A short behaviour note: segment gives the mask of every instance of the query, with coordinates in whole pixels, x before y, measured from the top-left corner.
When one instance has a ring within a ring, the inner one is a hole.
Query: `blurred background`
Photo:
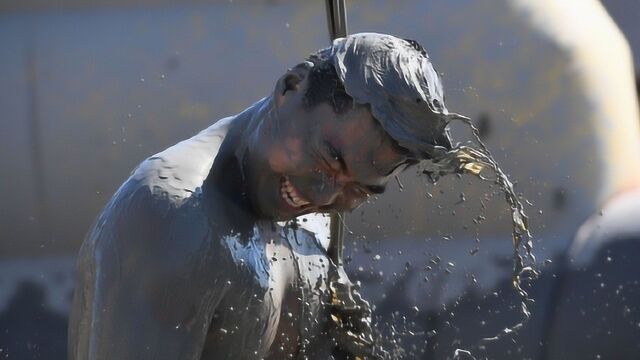
[[[244,108],[271,92],[279,75],[317,49],[330,45],[324,1],[265,0],[261,1],[171,0],[5,0],[0,3],[0,133],[0,315],[0,359],[66,359],[66,322],[74,283],[75,256],[93,219],[134,167],[145,158]],[[640,359],[640,221],[640,139],[638,107],[638,78],[633,69],[640,66],[640,2],[636,0],[421,0],[381,1],[347,0],[348,32],[377,31],[420,41],[442,75],[449,110],[472,116],[489,148],[526,200],[542,277],[531,286],[533,318],[521,332],[476,349],[480,358],[517,359]],[[512,255],[509,214],[498,188],[468,177],[443,178],[434,186],[410,170],[401,177],[404,189],[392,186],[386,194],[347,215],[347,250],[349,275],[362,283],[362,293],[373,303],[380,330],[385,335],[392,326],[398,337],[386,340],[398,358],[449,359],[457,348],[473,348],[481,338],[493,336],[520,320],[518,300],[510,286]],[[463,128],[452,129],[460,141],[470,136]]]

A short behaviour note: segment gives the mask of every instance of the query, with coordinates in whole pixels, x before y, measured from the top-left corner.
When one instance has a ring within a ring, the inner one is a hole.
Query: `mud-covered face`
[[[286,220],[302,214],[313,212],[325,212],[333,210],[346,211],[354,209],[370,196],[384,192],[386,184],[395,173],[406,167],[407,159],[373,117],[367,106],[357,106],[338,116],[329,104],[323,103],[310,108],[303,106],[301,92],[296,92],[281,100],[277,108],[277,115],[262,125],[252,137],[248,150],[245,170],[248,174],[248,184],[249,196],[257,213],[265,217],[278,220]]]

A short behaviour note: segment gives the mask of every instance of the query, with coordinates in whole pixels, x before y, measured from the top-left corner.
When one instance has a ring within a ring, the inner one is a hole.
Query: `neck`
[[[267,117],[271,116],[273,112],[273,102],[271,97],[267,97],[260,100],[239,114],[235,116],[216,157],[208,177],[203,185],[203,191],[214,194],[215,201],[221,200],[225,203],[215,206],[224,205],[225,216],[235,222],[240,222],[247,226],[254,224],[258,219],[247,190],[247,165],[246,150],[251,137],[256,136],[257,131]]]

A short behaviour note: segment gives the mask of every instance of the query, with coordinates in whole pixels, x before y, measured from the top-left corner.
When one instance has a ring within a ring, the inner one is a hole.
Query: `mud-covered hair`
[[[314,64],[309,73],[308,87],[303,100],[306,107],[311,108],[321,103],[325,102],[331,105],[337,114],[342,114],[353,106],[353,98],[346,93],[344,86],[337,73],[332,61],[328,58],[331,48],[326,48],[317,51],[309,56],[306,60]],[[427,56],[426,51],[417,41],[409,39],[403,39],[411,47],[422,54],[423,56]]]
[[[444,95],[441,81],[425,50],[417,41],[398,38],[390,35],[373,33],[361,33],[334,40],[332,46],[318,51],[310,55],[307,61],[315,65],[309,69],[309,86],[304,100],[306,105],[313,106],[323,102],[330,103],[339,115],[355,104],[365,105],[369,107],[373,116],[380,124],[387,134],[401,146],[414,154],[416,158],[430,159],[441,155],[452,149],[453,145],[447,126],[450,120],[460,116],[448,112],[444,104]]]
[[[353,98],[346,93],[343,83],[339,78],[335,68],[331,61],[322,55],[330,49],[323,49],[310,56],[307,60],[315,65],[310,70],[308,74],[308,86],[303,101],[304,105],[310,108],[322,103],[327,103],[333,107],[334,111],[338,114],[344,114],[348,109],[353,107],[354,103]]]

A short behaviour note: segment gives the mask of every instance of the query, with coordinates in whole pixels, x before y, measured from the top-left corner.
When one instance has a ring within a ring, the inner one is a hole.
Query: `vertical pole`
[[[325,0],[326,5],[327,21],[330,38],[331,42],[337,38],[347,36],[346,0]],[[337,266],[343,266],[343,250],[344,236],[343,213],[335,212],[330,215],[330,243],[327,251],[329,256]]]
[[[360,360],[365,359],[377,360],[390,358],[384,349],[378,347],[375,342],[371,325],[371,310],[369,304],[361,297],[356,288],[347,277],[343,266],[344,222],[344,213],[333,212],[330,217],[330,241],[327,254],[336,267],[329,273],[330,281],[329,286],[332,293],[332,302],[333,308],[331,317],[335,323],[338,334],[338,346],[333,353],[339,358],[344,358]],[[326,2],[328,28],[331,41],[347,35],[347,28],[345,0],[325,0]]]
[[[327,21],[329,32],[331,42],[332,41],[337,38],[341,37],[345,37],[347,34],[346,3],[346,0],[325,0],[326,6],[327,17]]]

